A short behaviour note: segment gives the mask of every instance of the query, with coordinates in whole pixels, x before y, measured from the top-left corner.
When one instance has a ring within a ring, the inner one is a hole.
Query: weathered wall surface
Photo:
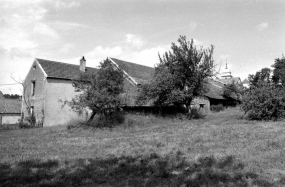
[[[208,98],[203,96],[199,97],[197,97],[192,101],[191,106],[193,108],[197,108],[197,109],[202,111],[203,112],[208,113],[210,110],[210,102]],[[203,104],[203,108],[202,106]]]
[[[87,120],[89,116],[85,116],[87,111],[83,111],[81,115],[73,111],[69,105],[64,103],[64,101],[69,101],[77,94],[74,89],[72,85],[72,81],[70,80],[57,79],[47,78],[46,92],[45,109],[44,114],[45,118],[44,122],[44,126],[49,126],[60,125],[65,124],[71,120],[76,119],[80,119]]]
[[[138,89],[136,85],[132,84],[126,79],[124,81],[124,93],[122,94],[123,100],[123,105],[130,106],[135,106],[136,97],[138,96]]]
[[[18,123],[21,117],[21,115],[19,114],[3,114],[1,115],[2,117],[2,125],[5,125],[14,124]]]
[[[22,114],[23,112],[25,117],[30,115],[27,113],[31,112],[27,110],[27,105],[29,106],[33,106],[34,108],[34,114],[36,118],[37,122],[44,120],[45,101],[46,91],[46,82],[47,84],[46,78],[38,63],[34,62],[24,82],[24,90],[22,102]],[[33,80],[35,83],[35,88],[34,95],[32,95],[32,84]]]

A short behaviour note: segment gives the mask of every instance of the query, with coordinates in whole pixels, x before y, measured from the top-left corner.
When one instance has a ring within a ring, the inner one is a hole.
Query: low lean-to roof
[[[0,114],[20,114],[21,112],[21,101],[17,99],[1,99],[0,102]]]
[[[113,61],[119,66],[119,68],[123,70],[130,76],[139,84],[143,84],[149,82],[152,78],[154,74],[154,68],[142,65],[129,62],[121,60],[114,58],[109,58]]]
[[[40,59],[37,58],[36,60],[37,60],[47,75],[47,77],[53,78],[66,79],[72,80],[77,79],[81,72],[79,68],[79,65],[69,64],[61,62],[52,61],[48,60]],[[99,69],[88,67],[86,67],[86,72],[95,72],[95,74],[98,70]]]

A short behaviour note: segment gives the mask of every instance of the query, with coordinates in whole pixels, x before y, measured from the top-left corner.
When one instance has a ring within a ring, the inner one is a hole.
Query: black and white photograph
[[[167,187],[285,187],[285,111],[285,0],[0,0],[0,187]]]

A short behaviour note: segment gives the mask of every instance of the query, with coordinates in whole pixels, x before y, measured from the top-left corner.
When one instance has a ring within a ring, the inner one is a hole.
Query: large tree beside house
[[[123,92],[124,82],[124,78],[123,71],[112,64],[112,62],[107,58],[103,63],[101,63],[100,67],[97,73],[81,73],[79,79],[75,80],[73,83],[76,92],[78,92],[81,94],[76,95],[72,100],[68,102],[71,107],[77,112],[81,112],[83,108],[89,108],[92,112],[89,121],[93,120],[94,117],[97,113],[106,115],[113,111],[120,106],[122,100],[120,96]]]
[[[205,49],[196,47],[193,40],[187,41],[185,36],[181,36],[178,40],[178,45],[172,42],[171,50],[159,57],[160,62],[155,69],[155,73],[151,82],[148,84],[142,87],[140,95],[138,98],[139,102],[150,100],[154,101],[154,104],[158,106],[162,106],[174,104],[184,104],[188,110],[190,105],[194,98],[198,96],[202,96],[206,90],[205,86],[207,82],[207,79],[213,76],[214,65],[213,54],[214,47],[212,44],[210,48]]]

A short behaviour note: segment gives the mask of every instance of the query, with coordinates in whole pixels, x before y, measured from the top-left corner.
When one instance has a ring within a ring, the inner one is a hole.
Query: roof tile
[[[47,75],[47,77],[57,78],[64,79],[68,79],[73,80],[78,78],[81,72],[79,68],[79,65],[69,64],[66,63],[53,61],[41,59],[36,59],[40,64],[44,70]],[[86,67],[86,72],[95,72],[95,74],[98,70],[99,69],[88,67]]]
[[[207,84],[208,91],[204,94],[206,96],[213,99],[221,99],[225,100],[226,99],[223,95],[223,86],[225,86],[221,83],[213,80],[209,80]]]
[[[17,99],[1,99],[0,102],[0,113],[21,113],[21,101]]]
[[[109,58],[112,60],[119,66],[119,68],[123,70],[133,78],[137,83],[141,84],[149,82],[154,74],[154,68],[142,65],[129,62],[121,60],[114,58]]]

